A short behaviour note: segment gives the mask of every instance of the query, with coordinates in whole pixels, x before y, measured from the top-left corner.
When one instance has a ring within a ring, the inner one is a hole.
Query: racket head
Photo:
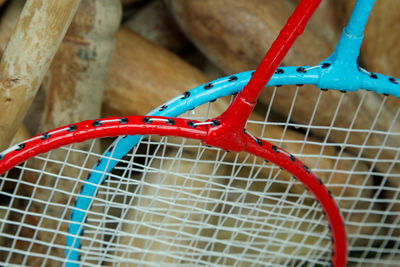
[[[173,139],[162,146],[159,140],[145,144],[145,154],[132,154],[131,159],[121,160],[122,167],[117,165],[113,173],[102,173],[105,179],[98,185],[83,180],[92,169],[93,164],[102,157],[96,150],[96,142],[88,144],[79,143],[76,148],[66,147],[36,157],[20,166],[16,189],[9,195],[11,199],[4,223],[5,232],[3,237],[15,236],[10,248],[2,247],[9,252],[4,262],[17,264],[46,263],[57,264],[61,259],[60,252],[70,251],[65,244],[67,237],[68,219],[78,208],[71,205],[77,197],[86,197],[81,189],[83,184],[88,188],[95,186],[98,191],[91,201],[84,223],[80,224],[79,238],[81,242],[78,250],[81,264],[120,262],[128,255],[130,264],[144,263],[157,265],[164,261],[176,264],[192,264],[199,262],[214,264],[229,264],[236,260],[254,264],[266,257],[274,264],[331,261],[331,228],[333,235],[335,255],[344,255],[337,247],[345,247],[344,231],[340,215],[327,190],[306,167],[288,153],[265,142],[261,144],[249,136],[255,146],[250,145],[248,151],[262,156],[272,162],[281,160],[280,165],[300,177],[305,174],[309,189],[316,194],[324,209],[331,207],[335,211],[325,212],[305,189],[300,197],[289,195],[282,199],[282,193],[290,191],[292,175],[282,174],[286,178],[281,186],[266,187],[267,179],[272,186],[271,177],[279,177],[282,171],[263,160],[248,169],[246,161],[257,162],[257,158],[252,158],[235,155],[225,162],[215,155],[228,153],[179,140],[177,145]],[[132,134],[178,134],[199,139],[205,136],[207,125],[187,126],[194,120],[170,119],[158,117],[126,117],[82,122],[42,134],[9,150],[2,160],[2,168],[7,168],[38,153],[47,151],[58,146],[113,135],[113,133]],[[270,170],[268,176],[263,178],[249,175],[257,168]],[[156,151],[163,151],[160,156],[150,154],[151,146],[157,145]],[[148,162],[141,165],[135,162],[135,158],[146,158]],[[211,249],[215,250],[204,259],[202,255]],[[182,251],[192,251],[187,258],[182,256]],[[239,250],[243,255],[243,260],[234,256]],[[153,245],[158,236],[166,240]],[[258,225],[258,230],[248,230],[251,225]],[[304,242],[305,250],[299,249],[299,242]],[[268,240],[275,241],[267,245],[259,244]],[[320,245],[309,249],[309,242]],[[4,181],[10,179],[9,172],[3,177]],[[245,217],[255,217],[254,221],[246,221]],[[290,203],[289,208],[276,206]],[[294,255],[298,252],[294,258],[288,260],[287,255]],[[119,210],[121,217],[112,215]],[[131,178],[139,173],[142,178]],[[176,150],[171,156],[164,154]],[[125,208],[134,206],[133,212]],[[275,252],[265,255],[271,248]],[[254,251],[247,258],[248,251]],[[153,231],[165,226],[163,230]],[[131,237],[128,242],[124,236]],[[317,219],[310,221],[309,216]],[[319,248],[324,243],[324,250]],[[285,249],[282,244],[289,245]],[[110,224],[114,230],[110,231]]]

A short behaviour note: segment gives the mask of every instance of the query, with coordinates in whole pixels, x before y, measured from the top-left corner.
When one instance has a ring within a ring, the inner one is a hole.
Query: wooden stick
[[[0,100],[2,104],[2,116],[0,116],[0,149],[5,149],[9,144],[11,140],[21,123],[31,102],[35,96],[45,74],[46,73],[62,39],[79,5],[80,0],[49,1],[45,0],[33,0],[27,2],[22,12],[13,35],[11,37],[0,63],[0,71],[1,75],[0,88]]]
[[[120,0],[83,0],[53,60],[46,78],[47,82],[42,86],[47,95],[45,99],[43,116],[40,127],[41,131],[47,130],[78,121],[100,117],[100,113],[103,95],[103,90],[109,67],[111,63],[115,45],[114,34],[120,23],[122,11]],[[28,251],[40,254],[47,254],[52,241],[61,246],[66,244],[65,235],[69,223],[61,223],[57,220],[49,219],[45,216],[39,221],[33,216],[22,218],[12,214],[14,220],[38,227],[43,223],[50,229],[54,229],[54,234],[39,230],[35,232],[29,231],[24,227],[15,235],[19,238],[34,238],[48,243],[38,244],[29,249],[29,242],[17,242],[15,247],[21,251]],[[31,186],[23,186],[18,189],[35,200],[48,200],[49,187],[55,189],[51,200],[53,204],[70,205],[75,201],[69,196],[58,191],[75,192],[77,180],[86,177],[76,173],[75,168],[64,168],[63,175],[78,178],[75,180],[58,182],[48,176],[39,177],[41,182],[37,182],[38,176],[32,175],[22,177],[29,184],[40,184],[46,188],[39,188],[33,192]],[[30,266],[38,266],[44,264],[53,266],[58,264],[48,259],[46,263],[42,258],[16,253],[12,261],[17,264],[24,262]],[[34,204],[28,207],[22,206],[21,209],[26,209],[29,214],[36,212],[55,218],[62,218],[64,210],[60,209],[48,209],[44,206]],[[78,166],[85,166],[85,159],[79,153],[71,153],[68,158],[68,162]],[[51,256],[64,257],[65,250],[51,247]],[[52,151],[52,158],[60,160],[66,156],[61,150]],[[60,167],[50,161],[46,167],[55,172]],[[75,149],[87,149],[88,142],[74,145]],[[88,159],[87,165],[93,166],[95,162],[95,157]],[[92,149],[100,154],[99,147],[95,144]],[[8,232],[13,233],[13,229],[9,228]]]
[[[152,2],[151,2],[138,11],[135,15],[129,18],[124,24],[124,26],[137,33],[143,37],[163,47],[175,52],[180,51],[189,45],[189,43],[177,25],[172,16],[169,12],[165,4],[162,0],[157,0]]]
[[[25,3],[25,0],[12,0],[7,6],[4,12],[0,18],[0,48],[3,52],[17,23],[20,15]]]
[[[118,115],[143,115],[164,102],[189,89],[209,81],[209,78],[198,70],[169,51],[148,41],[122,26],[117,32],[116,36],[117,40],[116,51],[107,81],[103,106],[103,116]],[[154,60],[149,60],[150,55]]]
[[[0,0],[0,7],[4,5],[7,1],[8,0]]]

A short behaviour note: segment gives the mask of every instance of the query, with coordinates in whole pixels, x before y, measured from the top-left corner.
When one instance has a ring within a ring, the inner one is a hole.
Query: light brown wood
[[[144,39],[138,35],[127,29],[122,27],[118,31],[116,35],[117,40],[115,56],[108,76],[103,107],[104,116],[117,115],[143,115],[170,99],[180,94],[189,89],[209,81],[207,77],[199,71],[185,62],[174,54]]]
[[[202,1],[190,0],[179,0],[175,1],[165,0],[178,23],[189,39],[213,62],[228,74],[248,70],[255,68],[264,56],[268,48],[276,37],[289,16],[294,9],[294,5],[288,1],[262,0],[255,0],[251,1],[243,0],[232,1],[226,0],[217,1],[207,0]],[[324,58],[329,56],[334,44],[329,43],[326,39],[321,38],[310,29],[306,29],[303,35],[297,40],[295,45],[284,60],[284,64],[297,65],[312,65]]]
[[[3,150],[7,147],[22,121],[30,104],[36,93],[64,35],[78,7],[80,0],[53,1],[39,0],[28,1],[23,10],[14,32],[11,37],[0,63],[1,80],[0,85],[0,100],[2,104],[3,115],[0,118],[0,149]]]
[[[46,95],[42,120],[40,126],[40,132],[87,119],[100,118],[105,81],[111,63],[115,45],[114,34],[120,24],[121,16],[121,4],[119,0],[82,0],[78,10],[50,66],[43,89]],[[33,175],[24,177],[27,182],[44,186],[32,192],[32,187],[28,186],[18,189],[36,200],[49,201],[49,188],[53,188],[66,192],[75,192],[78,180],[86,176],[79,176],[76,169],[65,167],[61,173],[70,177],[77,177],[77,180],[59,182],[49,176],[44,175],[40,178],[40,182],[36,181],[37,177]],[[47,229],[54,229],[55,235],[45,231],[32,232],[24,229],[18,233],[19,238],[32,238],[32,234],[35,234],[35,238],[53,246],[54,244],[65,245],[65,233],[68,227],[68,223],[61,223],[53,219],[43,218],[39,221],[34,215],[23,219],[14,215],[15,220],[23,220],[33,226],[39,226],[45,224]],[[35,202],[27,210],[31,213],[35,212],[55,218],[63,218],[64,209],[48,209],[41,204]],[[51,199],[52,204],[69,205],[74,202],[70,195],[60,193],[56,190]],[[72,153],[68,158],[68,162],[80,166],[84,165],[84,157],[76,153]],[[48,245],[36,244],[30,251],[41,254],[46,254],[49,249]],[[43,258],[29,256],[25,263],[30,266],[37,266],[43,263]],[[46,168],[53,173],[59,173],[60,165],[49,162]],[[52,158],[58,160],[66,159],[63,151],[58,150],[52,152]],[[64,257],[65,250],[52,247],[51,255],[60,257]],[[19,254],[12,258],[14,263],[22,263],[25,255]],[[22,251],[27,249],[28,242],[18,242],[16,247]],[[87,150],[88,146],[87,142],[74,145],[76,149]],[[100,153],[99,143],[92,148],[94,152]],[[96,158],[91,158],[88,162],[89,166],[94,166]],[[51,265],[57,263],[49,260],[45,263]]]
[[[182,50],[190,44],[176,24],[166,6],[162,0],[155,0],[157,1],[150,2],[141,9],[124,23],[124,26],[137,33],[141,36],[150,41],[174,52]]]
[[[20,14],[22,10],[25,3],[25,0],[13,0],[8,4],[4,12],[0,18],[0,48],[3,52],[9,39],[17,23]]]

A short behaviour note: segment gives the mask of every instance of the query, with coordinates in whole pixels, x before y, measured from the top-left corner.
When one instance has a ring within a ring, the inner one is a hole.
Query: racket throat
[[[247,102],[243,97],[241,92],[239,92],[234,101],[226,111],[219,116],[209,121],[215,121],[219,123],[210,126],[208,130],[207,135],[203,141],[204,144],[221,148],[220,149],[238,152],[245,150],[247,146],[248,138],[245,132],[245,126],[248,119],[256,104],[256,102],[252,103]]]

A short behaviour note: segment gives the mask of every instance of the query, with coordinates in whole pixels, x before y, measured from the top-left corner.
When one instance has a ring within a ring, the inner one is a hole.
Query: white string
[[[329,265],[331,243],[327,222],[318,204],[299,182],[275,166],[249,155],[230,153],[202,146],[197,141],[167,137],[148,136],[123,159],[99,188],[85,223],[81,254],[82,266],[140,264],[148,266],[178,266],[244,266],[256,266]],[[400,176],[396,171],[400,149],[392,144],[400,135],[398,121],[399,111],[394,110],[386,129],[380,121],[388,108],[386,98],[376,106],[368,106],[371,122],[363,127],[357,124],[368,102],[364,98],[369,92],[350,92],[340,95],[335,111],[323,125],[317,124],[325,92],[316,91],[319,96],[310,104],[311,116],[300,122],[296,122],[297,102],[306,92],[298,89],[290,103],[288,115],[278,122],[272,113],[279,96],[272,92],[269,103],[259,121],[249,121],[246,127],[250,136],[282,145],[285,150],[304,161],[320,177],[326,180],[338,204],[351,203],[342,207],[349,238],[350,264],[362,267],[365,263],[395,265],[389,261],[396,255],[400,240],[398,233],[399,218],[393,208],[400,205],[400,189],[392,188],[393,196],[388,197],[385,183]],[[21,173],[7,172],[0,188],[5,191],[5,181],[17,183],[14,191],[3,194],[8,201],[3,201],[1,206],[0,229],[1,249],[0,265],[33,265],[33,259],[38,260],[36,266],[56,266],[64,263],[65,237],[72,205],[86,176],[101,154],[100,146],[105,147],[106,139],[87,143],[85,149],[78,144],[42,155],[18,167]],[[198,109],[195,114],[186,113],[183,117],[205,120],[212,118],[222,99]],[[351,94],[361,94],[358,103],[354,103],[346,126],[341,125],[341,114],[347,107]],[[371,176],[380,177],[382,183],[370,183]],[[354,183],[354,177],[365,177],[364,182]],[[301,138],[290,139],[295,129]],[[273,127],[280,135],[269,136]],[[364,137],[355,142],[354,133]],[[367,151],[377,151],[373,156],[366,156]],[[344,137],[339,140],[334,139],[338,132]],[[286,87],[276,89],[277,94]],[[364,163],[367,167],[359,170]],[[322,132],[326,135],[317,137]]]

